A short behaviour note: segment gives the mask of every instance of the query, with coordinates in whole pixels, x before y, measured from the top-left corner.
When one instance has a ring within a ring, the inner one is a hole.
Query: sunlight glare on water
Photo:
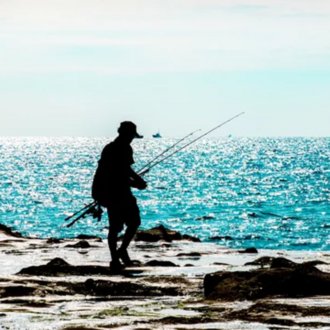
[[[146,176],[148,190],[135,192],[141,209],[142,227],[148,228],[161,224],[188,234],[195,235],[205,241],[211,240],[234,248],[252,246],[259,248],[329,250],[330,212],[330,138],[231,138],[201,140],[153,168]],[[91,201],[90,194],[91,182],[101,150],[109,140],[105,138],[0,138],[0,165],[1,176],[0,207],[1,223],[11,226],[24,234],[43,237],[72,237],[82,233],[105,237],[106,215],[100,223],[84,219],[71,228],[65,228],[64,218]],[[133,167],[137,170],[177,140],[164,138],[137,140],[133,142],[136,163]]]

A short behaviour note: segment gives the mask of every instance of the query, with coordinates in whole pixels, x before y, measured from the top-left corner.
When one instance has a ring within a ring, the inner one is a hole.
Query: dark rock
[[[56,238],[50,238],[45,242],[48,244],[56,244],[61,243],[61,240]]]
[[[144,296],[174,296],[183,295],[185,290],[180,284],[168,286],[164,285],[140,283],[135,283],[129,280],[95,280],[90,278],[85,281],[57,281],[53,279],[49,281],[45,280],[46,279],[36,281],[30,280],[30,284],[34,285],[33,287],[25,285],[15,285],[0,289],[0,298],[18,297],[27,296],[41,296],[55,295],[60,296],[77,295],[99,296],[103,297],[108,296],[124,296],[129,297]],[[30,304],[31,302],[27,300],[21,300],[21,301],[10,299],[10,301],[16,304]],[[46,307],[39,304],[37,307]]]
[[[277,257],[279,258],[274,258],[271,262],[270,267],[273,268],[293,268],[297,265],[296,263],[292,261],[282,257]]]
[[[169,243],[164,243],[160,244],[161,248],[172,248],[172,245]]]
[[[210,240],[232,240],[234,239],[230,236],[214,236],[210,237]]]
[[[0,247],[6,247],[6,248],[10,247],[14,248],[15,245],[13,244],[13,240],[9,241],[0,241]]]
[[[33,294],[35,290],[35,288],[26,286],[18,285],[20,286],[10,286],[3,288],[5,289],[0,290],[0,297],[2,298],[6,297],[10,297],[27,296]]]
[[[269,266],[269,268],[271,264],[274,258],[274,257],[265,256],[260,258],[259,258],[251,262],[249,262],[245,263],[245,266],[251,266],[249,265],[256,266],[263,266],[261,267]]]
[[[138,231],[135,237],[136,242],[137,241],[156,242],[162,240],[166,240],[164,241],[170,242],[173,240],[181,240],[182,238],[181,234],[178,232],[173,231],[169,230],[163,226],[161,224],[160,226],[152,228],[148,230],[140,231]]]
[[[71,265],[62,259],[60,258],[55,258],[45,265],[35,266],[28,267],[21,270],[18,274],[21,275],[29,275],[52,276],[57,276],[78,275],[82,276],[87,275],[109,275],[110,273],[109,267],[95,266],[75,266]]]
[[[102,238],[101,238],[97,236],[89,235],[81,234],[76,237],[77,239],[86,240],[94,240],[100,242],[102,242]]]
[[[24,303],[21,304],[28,307],[37,308],[45,308],[53,306],[53,304],[42,301],[29,301],[29,300]],[[11,301],[12,303],[12,300]]]
[[[61,329],[62,330],[99,330],[99,328],[93,328],[89,326],[87,327],[78,325],[75,325],[71,326],[66,326]]]
[[[254,247],[250,247],[248,248],[244,249],[246,250],[240,250],[237,252],[242,253],[248,253],[246,254],[250,253],[254,253],[252,254],[258,253],[257,249]]]
[[[71,265],[64,260],[60,258],[55,258],[51,260],[47,265],[47,266],[52,267],[66,267]]]
[[[230,264],[226,263],[218,262],[214,262],[213,265],[222,266],[227,266]]]
[[[304,297],[316,295],[330,295],[330,273],[326,273],[319,270],[314,267],[302,264],[298,264],[284,263],[290,267],[259,269],[250,271],[230,272],[218,272],[211,274],[207,274],[204,278],[204,291],[205,297],[212,299],[239,300],[250,299],[250,300],[268,297]]]
[[[195,257],[193,258],[197,257],[199,258],[201,257],[201,253],[197,252],[191,252],[189,253],[179,253],[178,252],[177,257]]]
[[[18,232],[13,231],[10,227],[6,226],[7,225],[0,224],[0,231],[4,233],[9,236],[22,238],[22,235]]]
[[[227,320],[244,320],[250,322],[254,322],[278,325],[285,325],[297,328],[312,329],[323,328],[324,323],[320,322],[304,322],[301,320],[295,323],[291,323],[296,319],[319,315],[321,316],[330,314],[330,307],[299,306],[292,304],[280,304],[276,302],[262,300],[253,304],[249,307],[245,309],[233,310],[226,314],[225,316]],[[291,319],[287,319],[289,315]]]
[[[83,240],[81,241],[80,241],[75,244],[71,244],[64,246],[66,247],[77,248],[81,248],[85,249],[86,248],[90,248],[91,246],[88,241]]]
[[[318,260],[314,260],[312,261],[308,261],[303,263],[304,265],[309,266],[316,266],[322,264],[326,264],[328,263]]]
[[[290,260],[280,257],[275,258],[275,257],[264,256],[255,260],[254,261],[245,263],[245,266],[251,266],[249,265],[256,266],[261,266],[263,267],[268,266],[272,268],[286,268],[295,267],[296,263],[295,263]],[[312,261],[305,262],[301,265],[312,266],[314,266],[322,264],[328,264],[324,262],[319,260],[314,260]]]
[[[182,237],[183,240],[186,240],[194,242],[201,242],[201,240],[197,237],[192,236],[185,234],[183,234]]]
[[[196,220],[210,220],[216,218],[214,216],[210,215],[206,215],[196,218]]]
[[[201,315],[203,316],[182,317],[184,316],[167,316],[159,319],[158,322],[162,324],[169,325],[181,325],[183,324],[194,325],[203,323],[207,323],[214,322],[214,319],[208,316]],[[177,328],[175,329],[180,329],[178,328]],[[195,328],[194,328],[192,329],[197,329]]]
[[[262,237],[258,235],[252,234],[244,236],[244,240],[254,240],[261,239]]]
[[[292,327],[298,324],[292,320],[287,319],[271,318],[267,318],[269,319],[265,319],[264,322],[269,324],[280,325],[290,327]]]
[[[170,296],[181,295],[181,291],[174,287],[147,286],[142,284],[125,281],[121,282],[101,280],[88,279],[83,283],[79,283],[74,286],[74,291],[80,294],[102,296],[157,296],[168,295]]]
[[[194,241],[199,241],[199,239],[188,235],[182,235],[178,232],[173,230],[170,230],[166,228],[162,225],[146,230],[142,231],[142,230],[138,231],[135,237],[136,242],[137,241],[156,242],[163,240],[167,242],[170,242],[174,240],[182,240],[182,239]]]
[[[257,213],[253,212],[249,213],[248,212],[248,216],[254,218],[258,218],[259,216]]]
[[[164,267],[178,267],[177,265],[170,261],[153,260],[152,260],[144,264],[147,266]]]

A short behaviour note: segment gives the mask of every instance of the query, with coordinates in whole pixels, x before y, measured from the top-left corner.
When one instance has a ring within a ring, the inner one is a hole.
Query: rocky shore
[[[55,329],[66,330],[109,329],[253,329],[330,329],[330,252],[298,252],[248,249],[240,251],[227,249],[212,243],[202,243],[196,238],[168,230],[162,226],[138,233],[130,251],[133,258],[139,261],[139,266],[128,268],[120,275],[112,275],[109,270],[109,254],[106,242],[97,237],[82,236],[69,240],[27,238],[0,224],[0,329]]]

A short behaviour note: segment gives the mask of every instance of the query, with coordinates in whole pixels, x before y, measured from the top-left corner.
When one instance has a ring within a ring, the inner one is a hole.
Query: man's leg
[[[116,232],[116,231],[110,229],[108,235],[108,244],[110,252],[112,262],[113,261],[118,261],[117,246],[118,235]]]
[[[140,225],[128,225],[124,234],[121,246],[120,245],[120,250],[127,250],[128,247],[131,241],[135,235],[139,226]]]
[[[119,257],[124,263],[124,264],[128,266],[133,264],[127,252],[127,249],[129,245],[136,233],[139,226],[140,226],[141,222],[139,209],[136,202],[136,199],[133,197],[127,204],[127,216],[126,225],[127,227],[123,237],[122,243],[118,251]]]
[[[122,266],[119,260],[118,250],[117,249],[118,233],[122,230],[123,226],[121,222],[117,218],[117,214],[116,210],[108,208],[109,227],[108,240],[108,244],[110,252],[111,258],[111,260],[110,267],[115,269],[117,268],[121,268]]]

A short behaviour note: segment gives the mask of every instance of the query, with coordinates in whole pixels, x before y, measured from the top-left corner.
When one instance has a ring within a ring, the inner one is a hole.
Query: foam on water
[[[205,241],[217,236],[219,243],[231,247],[254,246],[258,248],[319,250],[330,250],[330,138],[223,138],[202,140],[152,169],[146,176],[149,186],[146,191],[135,191],[140,205],[144,229],[161,224],[185,233],[195,235]],[[0,218],[2,222],[25,234],[43,237],[73,237],[80,233],[106,236],[107,218],[99,223],[91,219],[84,219],[71,228],[65,228],[64,218],[91,201],[90,194],[91,181],[101,150],[108,140],[104,138],[0,138]],[[137,169],[174,142],[176,139],[145,139],[133,141]]]

